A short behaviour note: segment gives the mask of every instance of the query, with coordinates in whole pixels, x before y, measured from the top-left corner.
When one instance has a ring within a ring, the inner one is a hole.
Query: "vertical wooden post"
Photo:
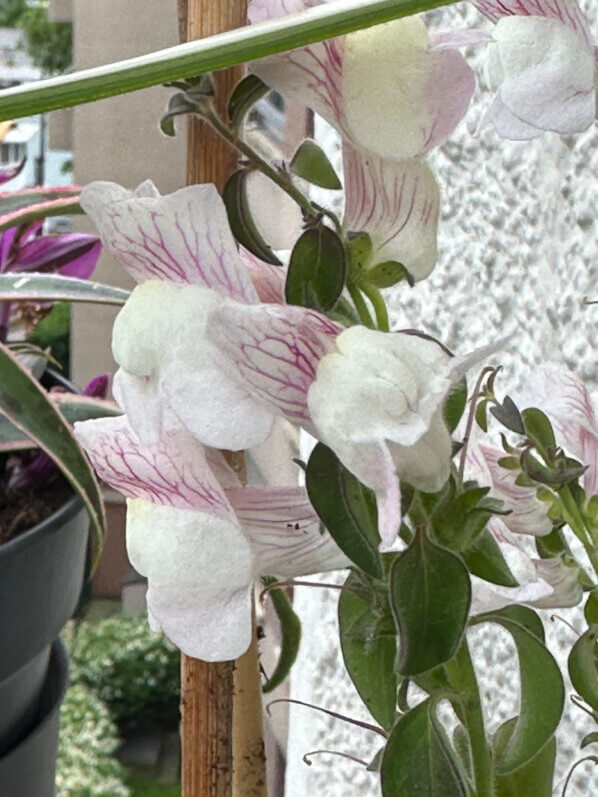
[[[256,641],[238,662],[207,663],[181,655],[182,766],[182,797],[263,797],[266,793],[265,763],[263,749],[262,716]],[[212,182],[221,190],[235,166],[236,154],[223,140],[198,120],[190,119],[188,123],[187,162],[187,184]],[[178,0],[180,37],[192,40],[245,25],[247,12],[247,0]],[[215,75],[216,99],[221,111],[225,111],[232,90],[242,75],[242,69],[232,69]],[[231,462],[238,469],[243,467],[242,462]]]

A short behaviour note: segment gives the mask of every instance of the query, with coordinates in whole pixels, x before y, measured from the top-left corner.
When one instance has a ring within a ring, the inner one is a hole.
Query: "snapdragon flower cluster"
[[[530,375],[524,393],[501,404],[493,391],[497,370],[487,366],[472,393],[465,378],[510,342],[504,341],[456,355],[422,332],[385,330],[382,296],[372,286],[386,287],[379,274],[407,275],[411,282],[425,279],[436,265],[440,192],[425,155],[447,139],[468,110],[476,79],[459,50],[470,43],[488,46],[488,75],[496,93],[486,116],[502,136],[527,139],[548,131],[570,133],[586,129],[595,119],[595,59],[587,24],[575,3],[564,0],[475,0],[474,5],[496,25],[493,32],[430,33],[421,18],[402,20],[254,62],[250,68],[264,83],[326,118],[343,138],[343,220],[302,200],[305,235],[329,231],[342,251],[341,291],[326,308],[311,290],[307,268],[304,291],[288,292],[292,266],[273,265],[239,244],[231,230],[230,212],[213,185],[194,185],[163,197],[149,180],[132,192],[113,183],[94,182],[83,190],[80,203],[97,227],[107,250],[138,283],[113,326],[112,350],[118,366],[113,392],[125,415],[76,424],[76,433],[102,479],[128,497],[127,546],[132,564],[147,577],[149,620],[187,654],[206,660],[229,660],[242,654],[251,642],[254,582],[261,576],[289,578],[350,566],[339,613],[342,636],[348,601],[363,601],[363,651],[381,670],[371,673],[343,647],[347,667],[368,707],[390,738],[381,764],[383,789],[393,773],[407,717],[434,728],[437,695],[458,693],[467,666],[466,627],[481,622],[499,622],[513,635],[521,658],[533,654],[553,680],[554,712],[521,722],[512,739],[493,754],[504,777],[528,763],[551,739],[562,710],[562,682],[529,614],[500,613],[515,603],[538,608],[575,606],[594,585],[563,539],[565,526],[577,535],[596,570],[598,431],[595,409],[586,388],[567,370],[551,366]],[[307,466],[306,487],[243,487],[221,452],[245,450],[266,440],[278,418],[289,420],[319,441]],[[482,794],[493,763],[457,700],[454,709],[467,730],[475,766],[476,793]],[[304,9],[312,0],[253,0],[249,12],[252,23]],[[396,709],[400,678],[411,679],[431,696],[422,707]],[[295,199],[298,191],[287,169],[275,173],[277,185]],[[504,427],[501,447],[488,433],[487,408]],[[375,305],[377,325],[359,304],[359,286]],[[206,115],[234,143],[229,126]],[[381,655],[378,645],[390,645],[397,656]]]

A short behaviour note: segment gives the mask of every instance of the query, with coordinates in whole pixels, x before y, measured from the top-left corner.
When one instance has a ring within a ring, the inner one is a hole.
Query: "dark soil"
[[[7,487],[7,478],[3,475],[0,479],[0,545],[17,537],[30,529],[48,517],[64,504],[72,494],[72,489],[61,475],[57,474],[48,479],[44,484],[35,488],[8,492]]]

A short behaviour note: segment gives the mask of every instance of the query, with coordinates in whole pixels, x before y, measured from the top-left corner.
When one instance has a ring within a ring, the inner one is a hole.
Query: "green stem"
[[[8,89],[0,93],[0,120],[9,120],[76,105],[226,68],[396,19],[454,3],[457,0],[337,0],[290,16],[268,21],[123,61]]]
[[[452,702],[455,712],[467,730],[469,737],[472,755],[476,792],[476,797],[494,797],[492,756],[486,735],[482,705],[475,672],[466,639],[464,638],[457,654],[445,667],[450,685],[460,696]]]
[[[372,304],[375,312],[378,328],[386,333],[390,331],[388,311],[384,300],[379,290],[370,283],[364,282],[359,284],[361,290],[366,295]]]
[[[352,298],[361,321],[364,325],[372,329],[376,329],[376,325],[361,294],[359,287],[354,283],[348,282],[347,287]]]
[[[589,531],[568,486],[565,485],[558,490],[564,511],[564,518],[570,527],[582,543],[590,560],[596,574],[598,576],[598,551],[595,546],[590,532]]]
[[[319,210],[314,207],[308,198],[292,181],[285,173],[275,167],[264,158],[246,142],[241,139],[234,130],[222,121],[214,109],[209,109],[205,114],[199,113],[200,117],[209,123],[219,134],[242,154],[266,176],[290,196],[306,214],[313,217],[321,215]]]

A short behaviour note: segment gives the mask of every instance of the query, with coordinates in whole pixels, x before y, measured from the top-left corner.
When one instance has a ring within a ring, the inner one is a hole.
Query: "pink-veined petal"
[[[235,241],[230,230],[224,205],[214,186],[209,184],[188,186],[164,197],[152,195],[148,184],[143,184],[135,194],[113,183],[96,182],[84,187],[81,196],[81,205],[95,223],[108,250],[121,265],[138,281],[155,279],[179,283],[192,283],[210,288],[221,294],[246,302],[255,302],[257,297],[249,276],[240,259]]]
[[[365,231],[372,237],[374,263],[394,260],[403,264],[417,281],[423,279],[431,273],[437,261],[437,232],[440,198],[437,181],[428,165],[421,161],[394,162],[381,159],[364,151],[358,151],[346,143],[343,150],[346,200],[345,214],[343,224],[348,231]]]
[[[470,28],[471,29],[451,30],[438,30],[429,32],[429,45],[431,50],[456,49],[460,49],[468,46],[491,42],[492,38],[490,34],[481,30]]]
[[[491,479],[492,495],[505,502],[505,509],[510,510],[511,514],[500,518],[513,534],[530,534],[536,536],[542,536],[548,534],[552,531],[552,523],[547,513],[549,506],[538,499],[534,488],[528,488],[517,485],[515,481],[517,473],[506,469],[499,465],[499,460],[505,456],[504,452],[485,443],[479,442],[479,451],[483,457]]]
[[[352,141],[386,159],[405,160],[423,155],[430,149],[446,140],[466,113],[475,88],[475,76],[460,53],[453,49],[430,50],[424,21],[419,17],[409,17],[349,34],[346,38],[342,72],[342,93],[346,120]]]
[[[309,108],[345,133],[347,132],[342,105],[341,88],[344,38],[340,37],[323,42],[314,43],[306,47],[255,61],[250,64],[250,70],[259,77],[269,86],[282,94],[286,100],[294,101]],[[250,4],[248,14],[250,22],[254,24],[267,19],[272,19],[302,10],[321,3],[307,0],[255,0]]]
[[[570,27],[582,36],[587,44],[591,44],[592,38],[587,21],[576,0],[471,0],[472,4],[491,21],[496,22],[503,17],[512,15],[521,16],[541,16],[556,19]]]
[[[537,128],[518,119],[509,109],[500,98],[500,94],[497,94],[480,122],[479,131],[488,123],[492,124],[497,132],[501,137],[516,141],[524,141],[533,139],[543,132]]]
[[[241,248],[240,253],[243,262],[249,273],[255,289],[259,298],[261,303],[285,304],[285,282],[286,270],[280,267],[269,264],[261,260],[244,248]]]
[[[189,655],[211,661],[235,658],[244,652],[251,638],[251,612],[250,589],[255,575],[253,555],[236,519],[228,520],[207,513],[155,504],[139,499],[128,500],[127,515],[127,550],[131,562],[137,571],[147,577],[149,586],[147,601],[153,627],[159,626],[178,647]]]
[[[562,446],[569,454],[588,467],[584,480],[584,486],[588,497],[598,493],[598,419],[589,392],[583,383],[575,374],[564,367],[546,365],[534,370],[517,400],[519,407],[537,407],[547,414],[554,428],[557,444]]]
[[[322,356],[332,350],[335,339],[342,327],[315,311],[305,308],[267,304],[245,307],[231,304],[224,304],[214,315],[208,333],[216,344],[231,361],[238,374],[256,395],[290,420],[304,424],[309,421],[306,399],[308,390],[315,377],[317,366]]]
[[[222,489],[209,467],[202,447],[187,434],[181,431],[168,433],[155,445],[142,445],[132,430],[126,417],[121,416],[75,423],[75,435],[87,452],[96,471],[102,480],[129,498],[142,498],[151,503],[186,509],[194,509],[226,519],[234,518],[234,514]]]
[[[350,561],[340,550],[330,535],[321,528],[321,524],[310,503],[305,488],[276,488],[241,487],[227,491],[227,496],[235,511],[246,536],[250,539],[260,573],[288,577],[292,577],[349,567]]]

